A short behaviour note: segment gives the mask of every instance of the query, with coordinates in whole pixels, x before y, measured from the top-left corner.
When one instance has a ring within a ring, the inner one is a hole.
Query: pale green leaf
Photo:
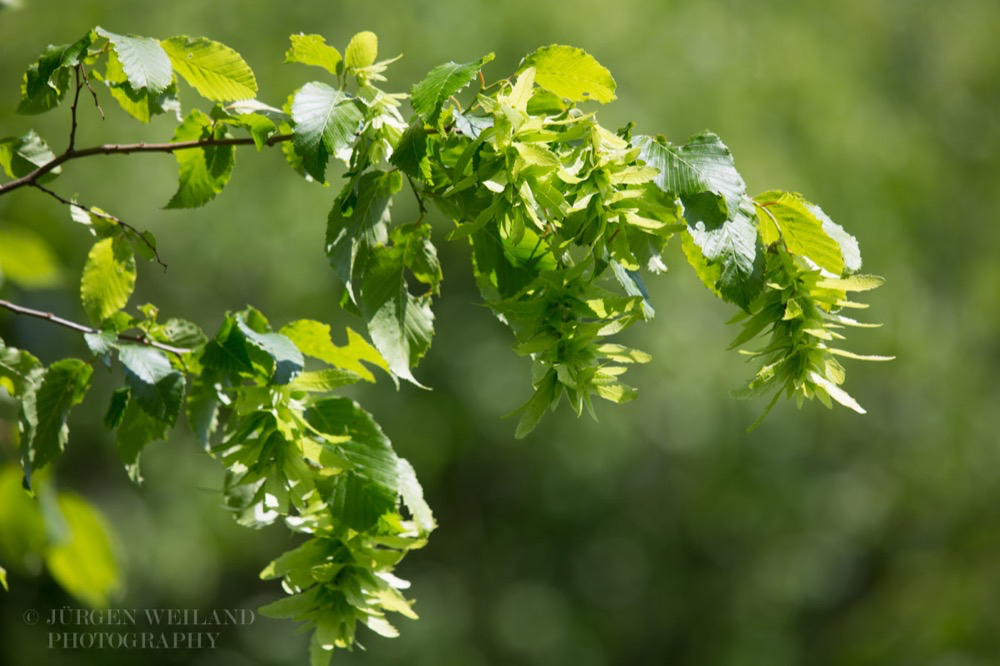
[[[615,100],[616,84],[609,71],[590,55],[581,49],[562,45],[552,45],[536,50],[522,61],[519,72],[531,67],[535,67],[535,83],[542,88],[574,102],[594,100],[603,104]]]
[[[178,121],[182,120],[180,103],[177,97],[177,86],[173,80],[163,91],[158,92],[147,88],[137,88],[132,85],[115,52],[111,51],[107,54],[106,68],[103,78],[112,96],[123,110],[134,118],[144,123],[149,123],[153,116],[173,111]],[[101,79],[100,73],[94,71],[95,78]]]
[[[397,463],[397,471],[399,482],[399,491],[405,506],[422,530],[429,532],[435,528],[436,524],[431,510],[424,498],[423,491],[412,466],[406,459],[398,458]]]
[[[816,372],[810,372],[809,376],[811,380],[821,388],[826,391],[829,396],[842,405],[860,414],[865,414],[866,412],[856,401],[856,400],[835,384]]]
[[[97,325],[113,314],[125,307],[134,289],[136,280],[136,266],[131,244],[119,237],[99,240],[91,250],[84,268],[81,284],[81,297],[84,309],[92,323]]]
[[[163,92],[172,82],[173,76],[170,58],[157,40],[150,38],[115,34],[98,27],[95,32],[111,42],[132,87],[137,90],[147,88],[155,93]]]
[[[9,178],[20,178],[55,159],[55,155],[49,147],[34,130],[30,131],[20,138],[8,137],[0,140],[0,166]],[[43,183],[49,181],[61,172],[61,167],[56,167],[39,180]]]
[[[291,107],[291,112],[294,123],[293,142],[296,153],[302,158],[304,170],[320,182],[325,182],[325,170],[330,157],[338,150],[351,144],[363,120],[363,116],[353,98],[346,93],[319,82],[312,82],[306,84],[295,93]]]
[[[242,100],[255,97],[258,88],[254,74],[239,53],[229,47],[206,38],[193,38],[185,36],[176,36],[159,43],[169,57],[175,71],[204,97],[212,101],[225,101]]]

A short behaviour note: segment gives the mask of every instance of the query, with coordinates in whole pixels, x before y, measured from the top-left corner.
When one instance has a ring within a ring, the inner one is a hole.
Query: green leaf
[[[277,333],[258,333],[247,326],[243,321],[238,319],[238,327],[249,343],[268,354],[274,360],[274,372],[271,378],[271,382],[276,385],[288,384],[301,372],[304,366],[304,359],[302,353],[287,336]]]
[[[428,135],[421,120],[415,119],[403,134],[390,159],[390,163],[397,167],[410,177],[429,183],[432,179],[431,164],[428,154]]]
[[[5,280],[12,282],[26,289],[37,289],[55,286],[60,280],[60,262],[44,238],[29,229],[13,227],[15,228],[0,228],[0,285]]]
[[[829,218],[819,206],[806,202],[806,207],[815,217],[821,221],[823,229],[827,235],[838,243],[843,258],[845,273],[854,274],[861,270],[862,264],[860,249],[857,239],[846,231],[843,227]]]
[[[234,123],[246,129],[250,134],[259,153],[263,149],[268,139],[273,135],[277,133],[277,127],[273,121],[265,116],[257,113],[245,113],[237,116],[233,119]]]
[[[63,359],[52,364],[24,393],[22,400],[22,460],[25,470],[26,479],[30,482],[31,474],[55,460],[63,451],[68,440],[68,427],[66,422],[70,409],[81,402],[90,386],[92,367],[78,359]]]
[[[59,493],[58,508],[67,527],[68,539],[49,548],[45,554],[46,565],[53,578],[68,592],[91,607],[102,608],[108,605],[111,595],[120,584],[119,573],[109,533],[110,529],[104,517],[82,497],[68,493]]]
[[[285,55],[285,63],[298,63],[321,67],[334,75],[338,75],[342,62],[342,57],[339,51],[335,48],[326,44],[325,40],[321,35],[309,34],[290,35],[291,46]]]
[[[4,589],[5,591],[9,591],[6,569],[0,565],[0,584]]]
[[[558,399],[561,393],[556,370],[549,370],[535,387],[535,392],[529,400],[511,415],[522,414],[515,432],[515,438],[520,439],[524,438],[537,426],[544,414]]]
[[[123,110],[134,118],[148,124],[153,116],[172,111],[181,121],[181,109],[177,94],[176,82],[172,82],[161,93],[145,88],[135,88],[130,82],[115,52],[111,51],[107,56],[106,68],[103,79],[112,96]],[[95,78],[101,79],[100,73],[94,71]]]
[[[437,66],[421,81],[411,88],[411,104],[415,112],[419,114],[430,124],[437,124],[443,104],[451,97],[469,85],[484,65],[494,59],[495,54],[491,53],[478,60],[462,64],[450,62]]]
[[[353,300],[355,295],[352,280],[359,251],[364,248],[371,248],[388,241],[389,206],[392,196],[402,188],[402,177],[398,172],[370,171],[361,176],[357,183],[356,191],[348,189],[339,196],[329,214],[326,238],[326,250],[331,266],[350,291]]]
[[[131,245],[120,237],[102,239],[95,244],[88,255],[81,281],[81,296],[84,309],[91,323],[97,325],[113,314],[125,307],[134,289],[136,280],[136,270],[135,261]]]
[[[118,344],[119,359],[124,367],[126,380],[138,405],[152,417],[170,424],[175,422],[183,400],[185,382],[184,375],[172,367],[164,352],[150,347],[128,344]]]
[[[4,388],[11,396],[16,397],[30,389],[41,368],[39,360],[30,353],[26,351],[5,346],[0,338],[0,387]]]
[[[689,231],[692,239],[710,264],[718,264],[720,268],[719,277],[714,285],[724,298],[747,310],[763,288],[763,249],[760,243],[757,226],[749,215],[750,211],[742,209],[734,218],[716,226],[701,220],[689,220]]]
[[[689,138],[687,145],[680,147],[646,136],[636,136],[632,143],[640,148],[640,159],[659,171],[659,176],[653,181],[661,190],[682,198],[703,192],[709,192],[724,199],[727,219],[731,219],[737,212],[746,196],[745,183],[735,167],[731,152],[718,136],[710,132],[703,132]]]
[[[117,446],[119,457],[124,464],[132,482],[141,483],[142,479],[139,469],[139,461],[140,455],[145,446],[154,441],[165,439],[170,426],[167,422],[156,418],[150,415],[133,400],[129,400],[118,429]]]
[[[397,458],[397,473],[399,480],[399,491],[405,506],[422,530],[429,532],[433,530],[436,526],[432,511],[424,499],[422,487],[417,479],[416,474],[411,464],[406,459]]]
[[[178,36],[159,42],[172,63],[174,71],[208,100],[221,102],[247,99],[255,97],[258,89],[255,77],[250,67],[236,51],[220,43],[204,38],[193,38],[186,36]]]
[[[345,65],[347,69],[354,70],[367,67],[373,64],[377,58],[378,50],[378,41],[377,37],[373,32],[367,31],[363,31],[354,35],[350,41],[345,51]]]
[[[260,607],[258,611],[265,617],[277,619],[293,619],[302,617],[316,610],[321,605],[317,598],[318,588],[312,588],[303,592],[288,596]]]
[[[295,93],[290,111],[294,122],[293,143],[297,154],[302,157],[304,170],[319,182],[325,182],[325,172],[330,156],[340,149],[351,145],[364,118],[352,97],[346,93],[319,82],[312,82],[306,84]]]
[[[784,192],[766,192],[755,198],[758,208],[758,217],[766,217],[777,226],[788,250],[794,254],[808,257],[818,266],[825,269],[838,276],[844,272],[845,266],[840,244],[826,233],[822,220],[815,216],[803,199],[796,195]]]
[[[131,395],[130,390],[126,387],[122,387],[115,390],[112,394],[110,402],[103,421],[105,426],[109,430],[115,430],[120,426]]]
[[[115,34],[98,27],[96,33],[108,39],[114,49],[131,86],[137,90],[148,89],[155,93],[162,93],[172,84],[173,78],[170,58],[157,40],[150,38]]]
[[[191,382],[186,401],[186,414],[190,428],[206,451],[210,448],[211,439],[218,426],[218,415],[221,402],[219,391],[215,384],[209,379],[202,376],[194,378]]]
[[[294,391],[317,392],[328,392],[346,385],[354,384],[362,378],[355,373],[338,368],[329,368],[321,370],[300,373],[288,386]]]
[[[353,465],[351,470],[333,477],[329,503],[335,518],[342,518],[351,529],[364,530],[373,526],[383,514],[395,508],[399,491],[398,460],[388,439],[371,416],[352,400],[345,398],[329,398],[318,402],[306,410],[305,419],[320,432],[336,436],[349,436],[349,440],[338,445],[338,452]]]
[[[7,137],[0,141],[0,165],[9,178],[20,178],[55,159],[55,155],[49,147],[38,135],[34,130],[31,130],[21,138]],[[61,167],[57,167],[40,178],[40,182],[44,183],[49,181],[61,172]]]
[[[581,49],[562,45],[552,45],[538,49],[523,60],[518,71],[523,71],[530,67],[535,68],[535,83],[542,88],[574,102],[595,100],[603,104],[615,100],[616,84],[609,71],[590,55]]]
[[[442,276],[434,248],[427,237],[427,229],[416,229],[394,239],[393,245],[374,248],[368,256],[361,281],[361,297],[359,306],[366,320],[373,341],[395,375],[418,385],[410,370],[429,348],[433,334],[433,315],[429,293],[417,296],[410,293],[406,281],[406,270],[435,290]]]
[[[389,372],[388,366],[377,350],[373,347],[352,329],[347,328],[348,344],[340,348],[332,343],[329,325],[310,320],[298,320],[283,327],[279,332],[292,340],[297,347],[305,354],[334,366],[351,372],[370,382],[375,382],[374,376],[361,362],[367,362]]]
[[[232,145],[189,148],[175,151],[179,169],[179,188],[165,207],[169,209],[200,207],[210,201],[221,192],[230,179],[235,159],[235,151]],[[227,138],[230,134],[223,124],[213,129],[212,119],[196,108],[184,120],[174,133],[173,142],[180,142]]]
[[[688,145],[678,148],[663,141],[641,136],[635,138],[632,143],[640,148],[640,159],[660,172],[654,183],[663,191],[681,198],[692,239],[709,265],[719,264],[719,278],[713,286],[724,298],[746,309],[763,288],[763,250],[759,239],[753,202],[746,196],[744,181],[736,169],[730,152],[717,136],[708,131],[689,138]],[[694,262],[696,272],[700,267]]]

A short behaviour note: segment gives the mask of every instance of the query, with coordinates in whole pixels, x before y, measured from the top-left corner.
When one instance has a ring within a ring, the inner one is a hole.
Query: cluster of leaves
[[[264,578],[280,578],[290,596],[265,607],[264,613],[301,620],[313,628],[312,663],[325,663],[334,647],[352,647],[358,621],[382,635],[396,635],[386,612],[415,616],[392,569],[410,549],[421,547],[435,524],[410,464],[399,458],[370,414],[335,390],[359,380],[375,381],[366,363],[419,386],[413,370],[432,344],[433,304],[443,278],[425,205],[432,201],[454,224],[446,238],[470,244],[473,271],[485,302],[516,337],[515,351],[532,359],[534,395],[520,408],[516,436],[525,436],[565,397],[577,414],[593,412],[593,396],[620,403],[636,396],[620,378],[632,364],[649,362],[649,355],[610,340],[633,324],[654,318],[644,275],[664,272],[663,250],[675,235],[697,275],[714,294],[740,308],[743,328],[733,347],[769,335],[764,348],[749,352],[762,366],[741,395],[783,393],[862,410],[841,388],[845,372],[835,357],[866,358],[828,345],[855,321],[843,315],[848,293],[878,286],[880,279],[861,275],[858,242],[817,207],[794,194],[772,191],[751,199],[726,145],[707,131],[676,147],[662,137],[607,130],[583,104],[613,102],[617,86],[609,71],[580,48],[552,45],[525,56],[514,75],[487,86],[482,70],[494,57],[437,66],[406,95],[381,89],[390,60],[378,60],[378,38],[369,31],[355,35],[342,53],[317,35],[293,35],[285,61],[323,69],[323,78],[292,91],[280,109],[257,100],[256,78],[237,52],[212,40],[182,36],[161,41],[95,29],[70,46],[49,47],[23,76],[20,112],[49,111],[72,91],[72,128],[68,150],[57,156],[36,133],[0,140],[0,164],[14,186],[33,185],[62,200],[97,239],[83,269],[80,298],[91,325],[70,325],[83,333],[93,359],[64,359],[45,367],[29,352],[0,346],[0,386],[20,401],[20,438],[25,482],[58,457],[68,443],[67,416],[89,390],[95,362],[123,368],[123,384],[111,397],[105,420],[132,479],[140,481],[139,456],[148,443],[165,438],[183,412],[204,449],[225,465],[224,503],[241,523],[255,528],[281,520],[306,541],[265,568]],[[334,345],[327,325],[303,319],[276,330],[252,307],[229,314],[211,339],[193,322],[173,318],[161,323],[153,305],[125,312],[136,283],[136,256],[159,261],[155,239],[101,210],[64,199],[44,187],[67,161],[91,155],[155,150],[175,153],[179,182],[168,209],[206,205],[229,183],[240,144],[280,146],[289,164],[306,179],[326,185],[331,158],[343,163],[343,182],[327,218],[325,252],[342,286],[340,304],[363,319],[372,344],[349,329],[347,346]],[[174,113],[179,123],[170,143],[75,148],[77,104],[91,77],[102,83],[125,112],[145,123],[155,114]],[[392,200],[408,185],[419,204],[416,219],[392,220]],[[178,96],[181,79],[213,106],[183,113]],[[408,120],[400,111],[407,97],[414,113]]]

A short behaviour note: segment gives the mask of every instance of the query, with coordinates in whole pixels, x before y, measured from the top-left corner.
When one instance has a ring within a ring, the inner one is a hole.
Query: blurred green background
[[[282,63],[289,33],[319,33],[341,48],[357,30],[377,31],[382,56],[406,55],[390,69],[388,89],[404,91],[436,64],[497,52],[486,78],[506,76],[525,53],[550,42],[583,46],[614,73],[620,100],[599,112],[606,127],[628,122],[677,142],[707,127],[723,136],[753,192],[776,188],[802,192],[860,239],[866,270],[888,278],[862,317],[885,328],[853,332],[851,350],[899,357],[892,364],[849,364],[847,388],[871,413],[780,404],[757,432],[744,432],[764,404],[731,401],[726,395],[753,371],[725,347],[737,331],[723,324],[733,313],[701,287],[674,247],[669,274],[650,283],[658,318],[624,340],[653,353],[654,363],[629,373],[641,396],[626,406],[600,405],[599,424],[561,410],[524,441],[513,440],[513,421],[499,419],[529,396],[529,363],[514,356],[507,331],[478,302],[464,245],[440,243],[446,278],[434,346],[417,373],[433,392],[385,382],[357,394],[416,469],[440,524],[428,547],[405,560],[398,573],[412,580],[420,622],[402,621],[398,640],[361,634],[366,651],[335,655],[335,664],[485,664],[898,665],[972,666],[1000,663],[1000,225],[996,201],[1000,186],[1000,4],[992,0],[841,0],[508,2],[403,0],[333,2],[23,0],[21,10],[0,9],[0,135],[19,135],[33,126],[60,151],[67,135],[67,111],[34,118],[13,115],[22,71],[50,43],[70,43],[92,26],[159,37],[206,34],[241,51],[257,74],[263,100],[274,105],[320,71]],[[71,163],[53,187],[155,232],[169,271],[142,265],[137,299],[215,331],[222,311],[253,303],[278,324],[304,316],[358,326],[336,308],[332,277],[323,252],[325,217],[336,191],[305,183],[284,166],[280,153],[241,150],[233,181],[217,201],[193,213],[161,210],[175,188],[175,160],[165,155],[100,158]],[[283,530],[253,532],[240,528],[218,507],[221,471],[180,427],[171,442],[152,445],[144,456],[145,486],[131,486],[100,423],[109,381],[73,416],[70,445],[57,470],[59,485],[95,501],[113,525],[126,583],[119,605],[128,608],[252,608],[281,594],[276,585],[256,579],[262,565],[291,545]],[[218,650],[144,652],[46,649],[45,628],[26,626],[23,611],[80,605],[49,579],[11,571],[10,593],[0,593],[0,662],[12,664],[166,663],[303,664],[307,641],[288,623],[265,620],[223,632]],[[34,190],[0,197],[0,228],[27,227],[46,236],[65,267],[61,288],[26,292],[4,287],[3,297],[82,320],[75,285],[91,238],[58,204]],[[106,98],[106,123],[84,103],[80,143],[168,140],[173,122],[162,117],[147,127],[130,120]],[[82,340],[64,329],[3,315],[0,336],[49,360],[85,351]],[[0,457],[14,459],[9,432],[0,432]],[[416,213],[403,195],[394,209],[398,220]]]

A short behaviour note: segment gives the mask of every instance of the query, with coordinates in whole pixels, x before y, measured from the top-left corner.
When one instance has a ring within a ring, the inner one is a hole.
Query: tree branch
[[[129,231],[148,247],[155,257],[156,262],[166,271],[167,266],[162,260],[154,244],[149,241],[140,231],[130,224],[125,222],[116,216],[107,213],[101,212],[89,207],[70,200],[66,199],[55,192],[36,182],[30,185],[54,198],[62,204],[82,210],[91,215],[105,219]]]
[[[95,334],[101,331],[57,316],[52,313],[36,310],[15,304],[9,301],[0,299],[0,307],[8,310],[16,314],[28,316],[48,321],[78,332]],[[152,340],[142,334],[123,334],[118,334],[117,339],[121,341],[132,342],[162,350],[180,356],[190,352],[190,349],[176,347]]]
[[[171,153],[182,149],[217,146],[255,145],[253,138],[226,138],[222,139],[210,138],[183,142],[119,144],[107,144],[79,150],[69,149],[49,162],[20,178],[0,185],[0,195],[27,186],[31,186],[43,176],[68,161],[98,155],[126,154],[148,152]],[[273,135],[263,143],[270,146],[293,139],[291,134]]]

